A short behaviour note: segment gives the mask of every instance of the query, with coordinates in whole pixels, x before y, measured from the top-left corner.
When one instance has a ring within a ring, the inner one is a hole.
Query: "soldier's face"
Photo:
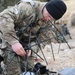
[[[43,20],[48,21],[50,20],[51,21],[55,20],[54,19],[48,12],[46,8],[47,7],[44,7],[43,12]]]

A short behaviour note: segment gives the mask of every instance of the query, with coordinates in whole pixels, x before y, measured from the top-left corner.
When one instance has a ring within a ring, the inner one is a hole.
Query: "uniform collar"
[[[47,2],[41,2],[41,3],[38,9],[38,13],[37,16],[38,14],[38,19],[43,19],[43,15],[42,12],[44,7],[46,3]]]

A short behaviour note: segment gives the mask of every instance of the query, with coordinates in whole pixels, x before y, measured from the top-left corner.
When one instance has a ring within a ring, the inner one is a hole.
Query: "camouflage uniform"
[[[9,51],[8,50],[11,51],[12,51],[11,46],[11,45],[20,41],[17,40],[18,38],[16,35],[16,30],[21,28],[22,26],[27,25],[27,24],[32,22],[36,20],[37,22],[38,20],[38,25],[32,29],[36,30],[34,31],[37,32],[41,26],[42,27],[43,27],[47,25],[48,23],[49,25],[49,22],[45,22],[41,19],[43,18],[42,14],[42,10],[46,2],[44,3],[42,3],[38,1],[34,1],[34,5],[33,5],[29,2],[22,2],[12,7],[6,9],[2,12],[0,14],[0,31],[2,32],[2,36],[4,37],[2,37],[5,41],[7,45],[6,47],[6,45],[3,47],[1,47],[2,51],[4,50],[5,53]],[[33,61],[32,58],[30,58],[31,60],[30,59],[31,63]],[[7,57],[7,58],[11,59],[12,55],[11,57]],[[10,51],[9,54],[5,54],[9,56],[10,53]],[[27,32],[24,34],[27,35]],[[17,39],[13,38],[16,37]],[[0,44],[3,44],[3,40],[2,43]],[[21,25],[20,23],[21,21]],[[12,37],[13,35],[14,37]],[[38,49],[37,47],[36,49]],[[10,75],[9,73],[8,75]],[[35,51],[35,48],[34,49]],[[14,53],[13,54],[14,56]]]

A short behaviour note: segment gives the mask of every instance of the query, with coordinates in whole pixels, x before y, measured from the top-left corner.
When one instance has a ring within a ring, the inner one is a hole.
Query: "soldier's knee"
[[[4,58],[0,55],[0,74],[2,74],[6,75],[7,74],[4,62],[3,63]]]
[[[7,74],[4,62],[4,59],[3,52],[0,48],[0,74],[6,75]]]
[[[3,75],[7,75],[6,66],[3,61],[0,63],[1,64],[1,68],[2,72]]]

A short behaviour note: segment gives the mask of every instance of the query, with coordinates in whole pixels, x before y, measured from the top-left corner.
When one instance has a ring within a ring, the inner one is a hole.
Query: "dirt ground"
[[[70,24],[71,20],[72,17],[71,17],[74,12],[75,14],[75,0],[64,0],[64,2],[65,2],[67,6],[67,10],[66,14],[62,17],[62,20],[67,20],[67,26],[70,32],[72,39],[69,39],[68,37],[67,41],[69,45],[71,48],[71,50],[66,43],[62,43],[60,44],[56,43],[52,43],[53,49],[55,60],[56,61],[54,61],[52,53],[51,46],[50,45],[46,45],[44,49],[43,50],[44,53],[46,58],[47,58],[48,64],[49,65],[47,65],[50,70],[57,71],[58,72],[66,68],[75,68],[75,26],[71,26],[71,22]],[[41,63],[46,65],[46,64],[43,60]],[[38,53],[41,55],[42,55],[40,52]],[[67,39],[67,36],[66,37]]]

